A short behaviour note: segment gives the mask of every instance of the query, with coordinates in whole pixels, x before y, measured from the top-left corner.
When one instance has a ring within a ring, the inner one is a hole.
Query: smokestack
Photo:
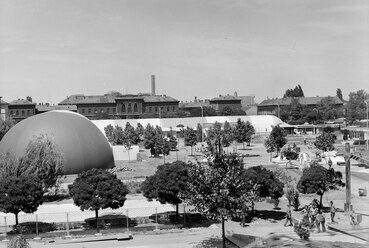
[[[156,95],[155,90],[155,75],[151,75],[151,94],[152,96]]]
[[[194,97],[194,101],[196,104],[197,100],[197,96]]]

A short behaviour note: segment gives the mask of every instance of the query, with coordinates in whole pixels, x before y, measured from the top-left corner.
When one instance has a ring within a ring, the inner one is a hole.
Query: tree
[[[110,124],[104,128],[105,134],[109,142],[114,142],[114,127]]]
[[[246,115],[246,112],[243,110],[242,110],[241,106],[226,106],[220,111],[219,115],[224,116],[231,116]]]
[[[217,113],[215,109],[211,107],[204,106],[203,109],[203,116],[217,116]]]
[[[184,196],[184,201],[188,204],[194,207],[194,211],[201,213],[212,219],[217,219],[222,221],[222,229],[223,247],[225,247],[225,231],[224,222],[227,217],[240,217],[245,207],[245,205],[249,203],[246,183],[243,179],[243,160],[236,154],[226,154],[223,152],[219,152],[215,152],[207,155],[208,160],[208,164],[198,163],[189,165],[188,172],[188,176],[192,179],[188,183],[188,189]]]
[[[9,119],[2,120],[0,117],[0,142],[5,135],[15,124],[13,120],[8,118]]]
[[[366,118],[366,105],[365,100],[369,100],[369,94],[364,90],[360,90],[356,92],[350,92],[349,96],[349,100],[347,106],[347,118],[350,123],[352,123],[357,120],[367,119]]]
[[[225,147],[229,147],[232,143],[234,140],[234,132],[232,126],[228,123],[230,122],[226,121],[225,122],[223,126],[223,134],[222,145]]]
[[[191,156],[193,155],[192,151],[193,146],[195,146],[198,142],[198,138],[197,133],[193,128],[187,127],[184,131],[184,142],[185,146],[190,146],[191,148]]]
[[[152,151],[154,149],[155,145],[155,137],[156,133],[154,127],[148,123],[144,131],[144,145],[145,149],[150,149]],[[151,155],[153,155],[153,152],[151,152]]]
[[[278,125],[277,125],[275,126],[274,126],[268,138],[264,143],[267,149],[267,152],[272,152],[276,150],[278,155],[280,150],[287,142],[286,136],[287,136],[286,132]]]
[[[91,210],[95,211],[95,215],[97,232],[99,232],[98,215],[98,210],[109,208],[116,209],[124,205],[128,191],[126,185],[118,179],[116,175],[106,170],[100,169],[92,169],[81,173],[80,173],[73,183],[74,184],[68,185],[69,193],[73,199],[75,205],[79,206],[82,211],[87,210]]]
[[[336,189],[338,187],[342,187],[346,185],[342,181],[342,173],[338,171],[336,172],[333,168],[327,169],[320,165],[316,162],[313,162],[310,167],[303,170],[303,174],[298,183],[297,188],[300,193],[308,194],[315,193],[320,196],[320,207],[322,207],[322,198],[325,192],[332,189]]]
[[[28,175],[36,175],[42,182],[44,189],[45,190],[54,186],[57,184],[57,180],[63,173],[64,164],[65,160],[62,154],[58,148],[54,143],[50,137],[46,135],[41,135],[32,139],[29,143],[26,148],[25,153],[19,160],[19,170],[21,174]]]
[[[343,91],[339,88],[337,88],[336,92],[336,96],[342,101],[344,102],[342,92]]]
[[[335,136],[333,133],[325,132],[322,133],[322,134],[317,137],[315,142],[314,143],[315,147],[318,148],[318,149],[327,152],[325,151],[330,151],[334,150]]]
[[[32,102],[32,97],[28,96],[27,95],[26,100],[32,103],[33,101]]]
[[[167,137],[169,140],[170,151],[171,150],[176,150],[177,148],[178,142],[176,138],[174,136],[172,132],[168,133]]]
[[[128,122],[127,121],[125,128],[123,132],[123,144],[126,149],[128,153],[129,159],[130,161],[130,152],[129,152],[132,146],[133,145],[137,145],[140,140],[140,138],[138,134],[136,132],[133,126]]]
[[[304,93],[300,85],[297,86],[293,89],[287,89],[283,97],[283,98],[292,97],[304,97]]]
[[[116,125],[113,132],[113,145],[123,145],[124,143],[124,131],[122,127],[117,125]]]
[[[245,122],[238,118],[234,131],[234,136],[237,142],[242,143],[243,145],[243,149],[245,149],[245,145],[243,144],[247,143],[248,147],[250,144],[252,135],[256,134],[255,133],[255,130],[252,124],[248,121]]]
[[[139,123],[137,123],[136,132],[138,136],[139,134],[140,140],[141,138],[144,134],[144,128],[141,123],[137,122]]]
[[[12,213],[15,215],[16,225],[18,225],[18,214],[22,211],[26,213],[32,213],[36,211],[38,207],[43,201],[43,197],[44,193],[42,181],[35,175],[29,175],[25,174],[18,177],[14,176],[10,176],[0,179],[0,211],[7,213]]]
[[[197,140],[198,142],[202,142],[204,137],[203,136],[203,129],[201,124],[199,123],[197,123],[196,131],[197,135]]]
[[[327,96],[329,97],[325,97],[318,102],[317,105],[317,109],[320,114],[322,121],[333,120],[342,116],[342,109],[339,109],[336,107],[335,100],[333,97]]]
[[[187,183],[190,179],[188,176],[188,170],[187,172],[188,165],[181,161],[174,161],[176,162],[163,164],[158,166],[155,174],[147,178],[143,183],[141,187],[144,196],[150,200],[154,199],[158,200],[162,204],[168,203],[176,205],[176,209],[177,221],[178,219],[178,204],[183,203],[179,195],[187,190]]]
[[[219,122],[215,122],[212,127],[210,127],[207,133],[206,141],[209,148],[212,152],[216,152],[215,151],[221,152],[222,150],[224,134],[221,124]]]

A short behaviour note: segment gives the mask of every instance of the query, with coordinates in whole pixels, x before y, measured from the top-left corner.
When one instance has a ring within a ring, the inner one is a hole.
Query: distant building
[[[8,103],[2,100],[2,97],[0,97],[0,118],[1,120],[5,120],[8,116]]]
[[[198,117],[202,116],[202,112],[204,107],[211,107],[209,101],[210,100],[198,100],[196,95],[194,98],[194,101],[184,102],[183,101],[179,103],[179,109],[186,112],[190,114],[190,116],[197,117]]]
[[[77,112],[77,106],[75,105],[50,105],[46,103],[47,104],[42,104],[36,105],[36,114],[39,114],[55,110],[66,110],[74,112]]]
[[[326,97],[299,97],[293,98],[290,97],[286,98],[267,99],[258,104],[257,107],[257,114],[260,115],[273,115],[278,116],[280,115],[280,111],[290,105],[292,101],[292,99],[298,99],[298,100],[300,104],[310,108],[315,108],[320,101]],[[334,99],[335,105],[337,108],[341,108],[344,104],[338,97],[334,96],[335,97],[331,97]]]
[[[18,99],[13,101],[8,104],[9,116],[10,117],[17,122],[18,122],[31,116],[35,115],[36,111],[35,110],[36,103],[31,102],[27,100],[22,99]]]
[[[219,97],[212,98],[209,102],[212,108],[213,107],[216,111],[217,113],[221,112],[225,107],[233,107],[240,108],[242,107],[241,103],[241,99],[236,96],[228,95],[224,95],[226,96],[219,95]]]

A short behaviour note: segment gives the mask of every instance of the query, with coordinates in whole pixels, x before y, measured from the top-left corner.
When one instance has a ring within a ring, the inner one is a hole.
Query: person
[[[318,231],[316,232],[320,233],[321,232],[320,227],[322,227],[322,232],[325,232],[325,218],[324,214],[323,214],[321,209],[320,209],[316,217],[316,224]]]
[[[311,204],[313,205],[311,206],[309,214],[310,218],[310,228],[313,228],[314,226],[315,223],[316,225],[316,218],[318,213],[318,209],[316,205],[315,204]]]
[[[293,226],[292,221],[292,215],[291,210],[289,205],[288,208],[286,212],[286,220],[284,225],[286,228],[286,226],[289,221],[289,226]]]
[[[336,222],[334,220],[336,209],[333,203],[333,201],[330,201],[330,210],[331,222],[334,223]]]

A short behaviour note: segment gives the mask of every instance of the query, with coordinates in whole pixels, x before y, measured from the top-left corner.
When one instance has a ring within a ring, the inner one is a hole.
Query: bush
[[[7,246],[9,248],[31,248],[31,247],[27,240],[22,236],[17,236],[13,238],[9,241],[9,242]]]
[[[304,225],[299,224],[294,226],[294,230],[296,233],[301,239],[308,240],[310,235],[310,232],[308,227]]]
[[[104,215],[99,217],[98,220],[99,226],[100,228],[115,227],[126,227],[127,225],[127,216],[120,214],[110,214],[108,215]],[[96,227],[96,221],[95,217],[91,217],[86,219],[85,220],[84,228],[89,229],[95,229]],[[136,220],[135,220],[128,218],[128,223],[130,227],[132,227],[137,225]]]
[[[18,228],[16,225],[12,225],[12,229],[11,233],[20,233],[19,231],[19,227],[22,234],[35,234],[36,232],[36,222],[23,222],[25,223],[20,223]],[[41,233],[49,232],[57,230],[55,223],[52,223],[38,222],[38,232]]]
[[[290,150],[285,150],[283,154],[286,159],[289,160],[296,160],[298,157],[298,153],[294,152],[296,151]]]
[[[142,193],[141,187],[142,183],[143,182],[138,182],[130,181],[131,182],[127,182],[126,185],[129,191],[129,193],[134,194],[138,194]]]

